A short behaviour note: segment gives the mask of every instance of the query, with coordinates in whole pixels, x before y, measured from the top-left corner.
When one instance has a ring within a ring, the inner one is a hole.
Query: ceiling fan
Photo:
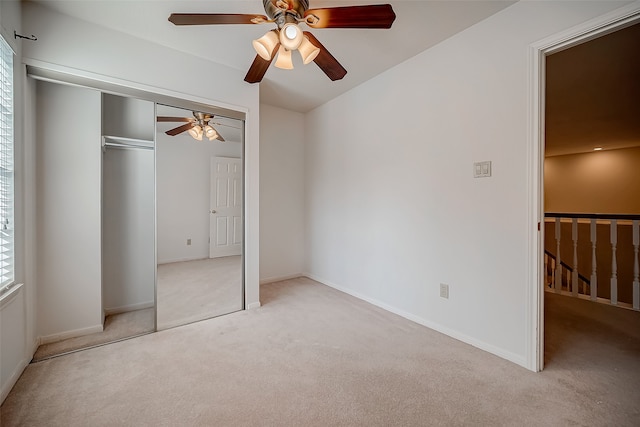
[[[201,142],[204,136],[211,140],[217,139],[224,143],[226,141],[210,123],[209,123],[214,116],[207,113],[193,111],[193,118],[189,117],[177,117],[157,116],[157,122],[188,122],[185,124],[164,132],[170,136],[175,136],[186,131],[195,139]]]
[[[262,37],[252,42],[257,54],[244,80],[250,83],[260,82],[277,54],[276,67],[286,69],[293,69],[291,52],[298,49],[305,65],[312,61],[333,81],[342,79],[348,72],[310,32],[301,30],[298,24],[305,24],[314,29],[333,28],[390,29],[396,16],[390,4],[337,7],[309,9],[309,0],[263,0],[266,15],[234,14],[203,14],[175,13],[170,15],[169,21],[176,25],[260,24],[265,23],[275,23],[277,28],[268,32]]]

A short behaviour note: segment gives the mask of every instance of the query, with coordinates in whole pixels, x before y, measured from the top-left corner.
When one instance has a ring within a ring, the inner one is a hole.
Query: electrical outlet
[[[448,299],[449,297],[449,285],[440,283],[440,297]]]
[[[192,240],[191,239],[187,239],[186,245],[187,244],[189,247],[192,243]]]

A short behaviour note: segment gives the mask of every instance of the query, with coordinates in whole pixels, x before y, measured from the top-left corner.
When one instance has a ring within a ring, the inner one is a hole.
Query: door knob
[[[212,210],[211,209],[210,213],[214,214],[218,212],[216,210]]]

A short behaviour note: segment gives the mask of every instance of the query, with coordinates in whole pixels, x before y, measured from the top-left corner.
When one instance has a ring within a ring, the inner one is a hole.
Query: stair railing
[[[640,215],[556,213],[545,213],[545,224],[553,227],[553,233],[546,233],[545,256],[545,290],[580,297],[640,311]],[[589,232],[588,244],[579,242],[579,229]],[[560,258],[568,253],[572,252],[572,264]],[[589,278],[580,273],[588,271],[583,265],[590,260]],[[607,270],[608,277],[602,277],[601,270]],[[601,259],[605,248],[608,259]],[[608,231],[603,236],[604,227],[608,227]],[[625,301],[619,300],[622,293]],[[571,242],[570,248],[566,240]]]

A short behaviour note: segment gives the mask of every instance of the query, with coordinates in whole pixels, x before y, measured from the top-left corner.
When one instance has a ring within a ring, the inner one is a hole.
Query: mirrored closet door
[[[156,143],[157,248],[157,329],[164,329],[230,313],[244,309],[243,262],[243,153],[244,121],[211,114],[206,111],[192,110],[157,104]]]

